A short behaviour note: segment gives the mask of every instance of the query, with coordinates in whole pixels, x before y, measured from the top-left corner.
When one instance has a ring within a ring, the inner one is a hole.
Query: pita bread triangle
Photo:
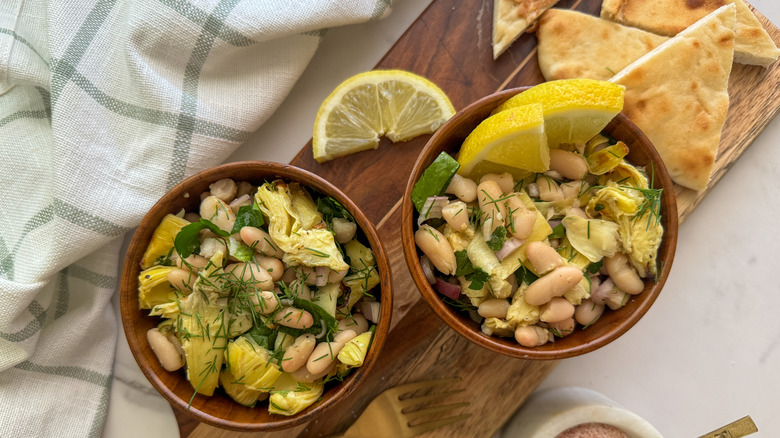
[[[534,23],[541,14],[560,0],[494,0],[492,36],[493,58],[497,59],[530,25]]]
[[[674,182],[697,191],[705,188],[710,178],[729,104],[727,88],[733,57],[735,15],[736,7],[732,3],[716,10],[634,62],[616,75],[609,81],[626,86],[624,112],[648,137],[659,153]]]
[[[658,35],[635,28],[625,26],[587,14],[567,9],[550,9],[540,18],[536,32],[538,42],[537,51],[538,62],[543,75],[547,81],[560,79],[583,78],[607,80],[634,61],[670,38]]]
[[[646,30],[660,35],[673,36],[703,17],[726,4],[736,5],[737,23],[735,27],[736,36],[734,61],[738,63],[764,66],[768,66],[777,60],[780,52],[762,25],[743,0],[603,0],[600,17]]]

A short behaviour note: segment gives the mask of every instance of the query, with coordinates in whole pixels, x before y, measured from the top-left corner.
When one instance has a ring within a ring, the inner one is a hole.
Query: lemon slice
[[[494,114],[516,106],[534,103],[542,103],[544,107],[545,129],[549,147],[556,148],[563,143],[584,143],[600,132],[623,108],[625,87],[614,83],[589,79],[571,79],[546,82],[535,86],[511,98],[494,110]]]
[[[495,114],[482,121],[469,135],[464,141],[458,156],[458,162],[461,166],[458,173],[466,177],[476,178],[486,173],[499,173],[508,172],[517,178],[521,178],[531,172],[543,172],[549,169],[549,153],[545,131],[545,123],[542,104],[537,103],[527,105],[517,106]]]
[[[381,136],[385,135],[393,142],[405,141],[420,135],[432,133],[455,113],[455,109],[443,91],[428,79],[406,71],[396,70],[377,70],[358,74],[344,81],[324,100],[316,116],[312,141],[314,157],[318,162],[325,162],[334,158],[377,147]]]

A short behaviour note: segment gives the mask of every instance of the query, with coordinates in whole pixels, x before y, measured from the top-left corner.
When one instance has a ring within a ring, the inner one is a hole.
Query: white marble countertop
[[[756,436],[780,437],[780,324],[775,296],[780,288],[772,274],[780,246],[780,235],[776,228],[780,213],[780,120],[775,119],[720,181],[680,228],[676,259],[663,293],[642,320],[621,338],[599,350],[580,357],[562,361],[540,387],[581,386],[595,390],[648,420],[666,437],[696,437],[749,414],[760,429]],[[329,30],[310,65],[278,111],[227,161],[255,159],[289,162],[311,137],[311,127],[320,103],[344,78],[371,69],[431,1],[427,0],[395,0],[393,13],[383,21]],[[110,406],[104,436],[111,438],[137,437],[156,438],[178,437],[178,429],[170,406],[150,385],[136,365],[120,329]],[[780,4],[775,0],[754,0],[750,2],[773,22],[780,24]]]

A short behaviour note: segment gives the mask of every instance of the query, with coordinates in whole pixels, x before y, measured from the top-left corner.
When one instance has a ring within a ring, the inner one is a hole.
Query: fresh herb
[[[326,329],[327,336],[330,338],[330,336],[338,331],[338,322],[329,312],[313,302],[295,297],[293,297],[293,304],[296,308],[308,311],[313,317],[314,321],[314,325],[305,331],[310,333],[317,334],[322,330],[323,322]]]
[[[558,224],[553,228],[551,234],[547,236],[550,239],[559,239],[565,237],[565,229],[562,224]]]
[[[531,284],[539,278],[526,267],[521,263],[519,269],[515,271],[515,275],[518,282],[519,283]]]
[[[603,260],[601,260],[595,263],[591,263],[586,269],[587,273],[590,274],[594,274],[598,273],[601,269],[603,265]]]
[[[207,229],[222,237],[228,237],[231,233],[222,230],[212,222],[206,219],[201,218],[199,222],[194,222],[183,227],[176,236],[174,240],[174,246],[181,259],[184,259],[195,253],[198,253],[200,249],[200,230]]]
[[[441,296],[442,301],[447,304],[451,306],[457,310],[463,312],[475,311],[478,309],[474,306],[469,304],[464,301],[459,300],[455,300],[445,296]]]
[[[494,251],[499,251],[503,246],[506,240],[507,233],[507,229],[503,226],[498,226],[493,232],[490,239],[486,242],[489,248]]]
[[[275,331],[269,328],[264,324],[254,324],[253,326],[245,335],[253,340],[258,345],[268,350],[273,350],[277,334]]]
[[[306,247],[303,249],[305,249],[313,253],[313,255],[317,256],[318,257],[326,258],[330,257],[330,255],[324,252],[313,248]]]
[[[456,269],[455,276],[464,276],[469,275],[473,273],[475,269],[467,254],[467,250],[463,250],[455,252],[456,262]]]
[[[474,272],[464,277],[471,282],[468,287],[469,289],[476,290],[481,290],[484,286],[485,283],[489,281],[490,275],[484,271],[479,268],[474,268]]]
[[[240,232],[241,228],[248,226],[259,228],[264,225],[263,214],[255,202],[250,205],[241,206],[236,214],[236,219],[232,230],[230,234],[234,234]]]
[[[616,76],[616,74],[611,68],[607,67],[604,68],[614,76],[615,74]]]
[[[317,208],[323,215],[326,222],[331,223],[334,217],[341,218],[354,222],[354,219],[347,209],[335,199],[329,196],[327,197],[321,197],[317,199]]]
[[[605,207],[604,205],[600,203],[596,203],[593,210],[597,212],[602,210],[606,208]]]

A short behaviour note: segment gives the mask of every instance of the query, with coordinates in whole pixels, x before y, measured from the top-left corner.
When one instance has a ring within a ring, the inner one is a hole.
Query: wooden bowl
[[[421,254],[414,241],[417,213],[411,200],[412,189],[424,171],[443,150],[454,157],[468,134],[498,106],[511,97],[529,88],[523,87],[499,92],[480,99],[458,112],[432,136],[416,162],[405,191],[402,208],[402,238],[405,257],[415,283],[425,299],[439,317],[458,333],[476,344],[495,352],[523,359],[559,359],[581,355],[601,347],[616,339],[634,325],[648,310],[658,296],[666,280],[673,262],[677,238],[678,217],[673,186],[661,158],[645,135],[623,114],[618,114],[604,130],[616,139],[621,140],[627,144],[631,151],[626,160],[635,165],[648,166],[653,165],[655,170],[654,188],[663,188],[661,210],[664,235],[658,254],[660,270],[657,282],[646,282],[645,290],[640,294],[632,296],[628,304],[616,311],[606,310],[599,320],[585,330],[576,329],[574,333],[539,347],[529,348],[519,345],[514,338],[504,338],[484,335],[481,331],[480,326],[465,313],[459,312],[443,302],[440,295],[433,289],[424,276],[419,260]]]
[[[152,384],[171,404],[199,421],[227,429],[249,431],[266,431],[284,429],[311,421],[334,407],[360,384],[376,362],[389,330],[392,305],[390,270],[386,255],[375,228],[355,204],[341,191],[317,175],[289,165],[257,161],[226,164],[203,171],[178,184],[158,201],[145,216],[130,242],[122,273],[120,295],[121,316],[124,329],[130,348],[140,368]],[[323,194],[331,196],[338,201],[352,214],[374,253],[380,278],[380,291],[381,313],[372,344],[362,367],[356,369],[341,383],[329,384],[319,401],[296,415],[289,417],[269,414],[265,405],[252,408],[241,406],[218,389],[211,398],[199,394],[192,398],[194,391],[183,370],[169,372],[163,369],[147,343],[146,332],[160,322],[160,318],[147,316],[148,311],[138,309],[138,278],[141,258],[157,225],[166,214],[196,210],[200,202],[199,196],[213,182],[227,177],[256,184],[281,178],[287,181],[296,181]]]

